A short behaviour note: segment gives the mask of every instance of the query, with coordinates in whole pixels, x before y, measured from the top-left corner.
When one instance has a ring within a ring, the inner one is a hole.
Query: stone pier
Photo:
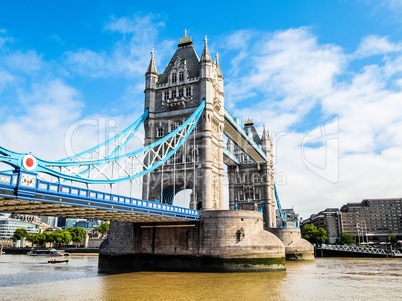
[[[300,228],[272,228],[268,230],[276,235],[282,242],[285,246],[286,260],[289,261],[295,261],[314,260],[314,248],[312,244],[306,240],[301,237],[301,232]]]
[[[214,210],[212,211],[201,211],[200,221],[163,224],[148,224],[115,222],[111,224],[109,238],[100,246],[99,271],[106,273],[142,271],[240,272],[252,272],[285,271],[285,247],[278,237],[263,229],[263,217],[261,212],[241,210],[236,211],[222,210]]]

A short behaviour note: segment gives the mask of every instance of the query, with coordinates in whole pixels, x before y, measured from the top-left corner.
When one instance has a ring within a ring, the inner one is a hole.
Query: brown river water
[[[186,273],[142,272],[111,275],[97,274],[97,256],[70,256],[68,264],[47,264],[48,257],[33,257],[25,255],[7,255],[0,255],[0,300],[402,300],[402,259],[317,258],[314,262],[287,262],[287,272],[261,273]]]

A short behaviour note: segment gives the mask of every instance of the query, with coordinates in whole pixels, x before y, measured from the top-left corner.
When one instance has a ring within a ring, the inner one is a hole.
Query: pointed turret
[[[214,103],[214,88],[212,82],[213,77],[214,79],[215,66],[211,59],[207,44],[207,36],[205,36],[204,43],[204,47],[200,62],[200,78],[202,82],[201,84],[202,88],[201,99],[205,98],[207,103]]]
[[[203,52],[201,58],[201,62],[212,62],[210,54],[208,49],[207,42],[208,41],[207,36],[205,36],[204,43],[204,47]]]
[[[152,48],[151,55],[151,60],[146,73],[145,74],[146,79],[145,88],[145,105],[144,109],[146,110],[148,109],[152,112],[154,111],[155,105],[155,94],[156,88],[158,81],[158,74],[155,63],[154,58],[154,51]]]
[[[265,123],[263,126],[263,131],[261,139],[261,147],[264,152],[269,153],[271,149],[272,145],[271,139],[270,139],[268,131],[266,130]]]
[[[146,74],[147,76],[150,73],[158,75],[158,74],[155,63],[154,58],[154,49],[152,49],[151,54],[151,60],[148,67]]]
[[[215,57],[216,57],[215,63],[216,67],[216,72],[218,76],[219,77],[223,78],[223,76],[219,63],[219,54],[217,53]]]
[[[228,139],[227,142],[227,148],[230,152],[234,153],[234,146],[235,148],[234,142],[230,139]]]

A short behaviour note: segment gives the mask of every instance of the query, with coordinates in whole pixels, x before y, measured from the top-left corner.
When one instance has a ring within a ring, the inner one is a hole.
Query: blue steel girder
[[[274,184],[274,192],[277,204],[278,209],[282,223],[282,227],[279,227],[279,225],[276,226],[279,228],[287,228],[286,219],[286,218],[282,209],[281,205],[277,191],[275,182]]]
[[[237,122],[225,108],[224,119],[224,132],[228,137],[230,139],[237,145],[251,158],[258,163],[265,163],[270,162],[266,154],[260,147],[260,146],[255,143],[252,138],[250,138],[241,126]]]

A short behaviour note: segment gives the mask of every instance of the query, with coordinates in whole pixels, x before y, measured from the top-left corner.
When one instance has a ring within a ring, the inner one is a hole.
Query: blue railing
[[[161,212],[177,215],[183,215],[194,218],[199,218],[199,211],[194,209],[185,208],[171,205],[133,198],[125,196],[72,186],[63,184],[37,180],[35,173],[24,173],[30,175],[35,176],[35,183],[31,183],[27,185],[22,186],[18,183],[21,172],[16,172],[11,174],[0,172],[0,187],[6,187],[14,189],[18,186],[23,187],[23,189],[41,194],[45,194],[66,198],[80,199],[86,201],[99,201],[103,203],[107,202],[111,204],[123,204],[137,209],[150,210],[150,209]]]

